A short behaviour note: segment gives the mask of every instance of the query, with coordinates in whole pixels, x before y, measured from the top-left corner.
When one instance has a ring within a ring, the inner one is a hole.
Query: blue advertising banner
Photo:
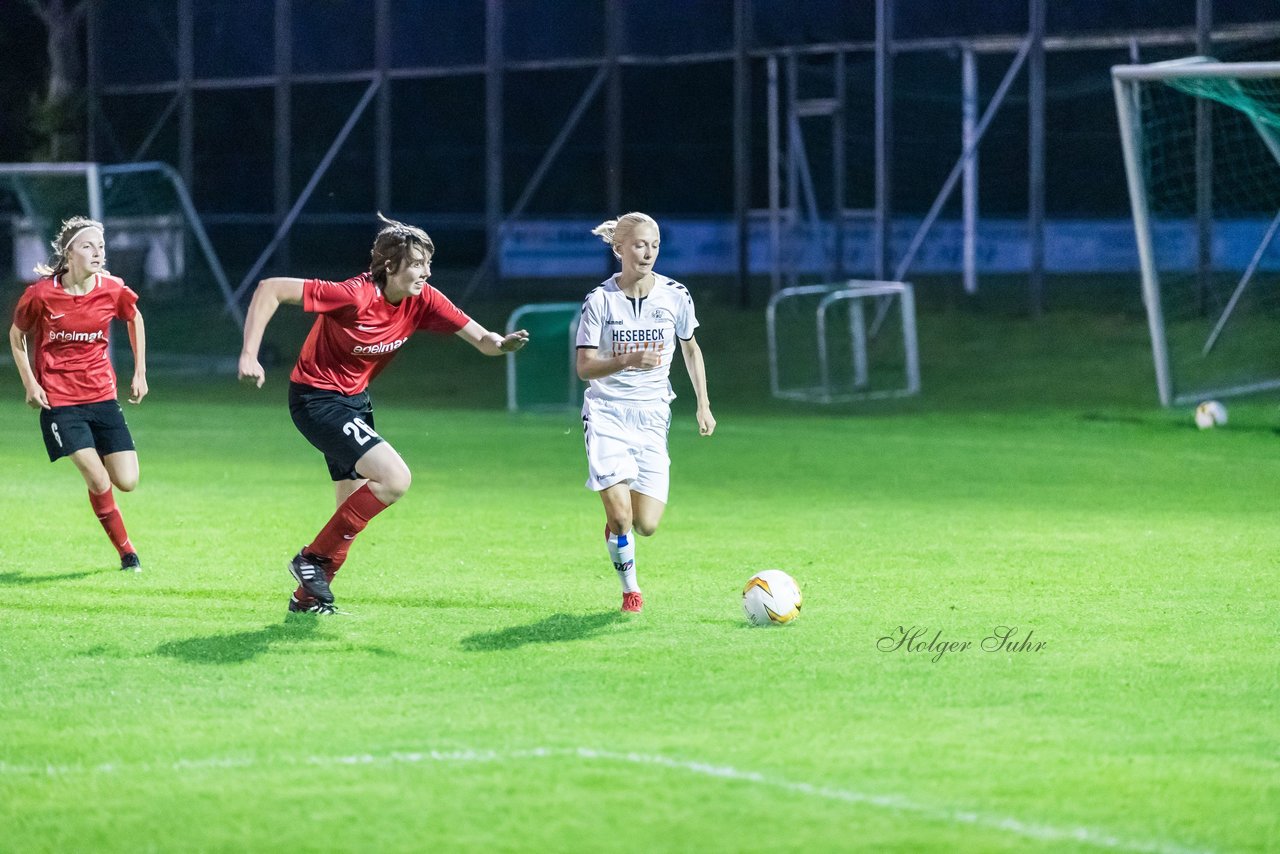
[[[517,277],[604,277],[617,267],[604,243],[590,233],[597,220],[533,220],[509,225],[498,256],[503,275]],[[1132,221],[1120,220],[1053,220],[1045,226],[1045,267],[1051,273],[1137,273],[1139,266]],[[661,219],[662,239],[660,268],[674,275],[729,274],[736,272],[735,228],[731,220]],[[979,224],[976,252],[979,273],[1016,273],[1028,270],[1030,254],[1026,223],[1020,220],[985,220]],[[1255,253],[1269,223],[1262,219],[1221,221],[1214,223],[1213,250],[1215,265],[1226,270],[1243,270]],[[923,242],[907,275],[962,272],[963,227],[958,221],[938,221]],[[816,230],[784,229],[782,242],[785,267],[804,273],[823,273],[834,241],[831,225],[823,223]],[[1191,270],[1196,263],[1196,227],[1191,219],[1155,223],[1153,237],[1162,269]],[[874,261],[871,222],[849,222],[845,232],[845,272],[851,275],[871,275]],[[753,273],[766,274],[771,268],[769,229],[766,222],[752,222],[750,229],[749,266]],[[898,220],[893,229],[894,258],[902,257],[919,227],[919,220]],[[1280,270],[1280,246],[1272,246],[1263,258],[1262,269]]]

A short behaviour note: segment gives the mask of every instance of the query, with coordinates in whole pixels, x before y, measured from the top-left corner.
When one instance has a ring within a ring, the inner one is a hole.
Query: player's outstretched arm
[[[695,339],[691,337],[688,341],[681,341],[682,355],[693,386],[697,402],[696,417],[700,435],[709,436],[715,431],[716,421],[711,411],[708,396],[704,361],[701,350]]]
[[[132,377],[128,401],[132,404],[139,404],[149,391],[146,376],[146,345],[145,326],[141,312],[135,311],[134,318],[126,323],[134,358],[134,372]]]
[[[265,329],[281,303],[302,304],[304,279],[279,277],[261,280],[255,291],[246,314],[242,348],[239,359],[238,374],[240,381],[260,388],[265,381],[265,372],[258,359],[259,350]]]
[[[10,340],[12,355],[24,387],[27,405],[33,408],[44,409],[50,408],[46,393],[37,381],[29,359],[27,345],[26,334],[15,325],[11,325],[9,336]]]
[[[505,336],[489,331],[472,319],[456,335],[469,343],[484,355],[496,356],[517,351],[526,345],[529,337],[526,330],[518,330]]]

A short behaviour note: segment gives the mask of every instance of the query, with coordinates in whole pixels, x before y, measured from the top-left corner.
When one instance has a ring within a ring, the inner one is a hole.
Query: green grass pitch
[[[639,542],[645,613],[621,617],[619,586],[603,551],[599,501],[582,487],[585,469],[577,414],[509,416],[499,409],[501,368],[452,341],[415,344],[374,388],[379,426],[415,471],[413,489],[364,533],[334,589],[349,616],[286,618],[287,560],[327,519],[333,500],[322,462],[291,427],[279,369],[261,392],[152,377],[152,398],[127,413],[141,449],[141,488],[118,498],[146,570],[122,575],[70,464],[49,465],[10,366],[0,384],[3,533],[0,537],[0,851],[474,850],[479,851],[1264,851],[1280,847],[1280,657],[1276,656],[1280,414],[1269,401],[1233,404],[1228,428],[1197,433],[1187,413],[1154,408],[1141,323],[1056,314],[1036,323],[943,312],[921,316],[925,393],[918,401],[826,410],[761,402],[760,317],[707,311],[704,343],[720,425],[713,439],[697,438],[687,392],[675,405],[672,501],[658,536]],[[803,617],[786,629],[750,629],[739,612],[740,589],[752,572],[774,566],[794,574],[806,594]],[[982,650],[999,626],[1015,627],[1027,649]],[[986,330],[976,344],[957,348],[970,325]],[[923,629],[915,643],[894,647],[900,630]],[[725,328],[751,329],[737,351]]]

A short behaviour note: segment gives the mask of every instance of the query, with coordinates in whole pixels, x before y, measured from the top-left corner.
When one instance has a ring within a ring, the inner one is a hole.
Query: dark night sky
[[[650,181],[654,169],[673,177],[649,204],[692,213],[723,213],[731,203],[731,142],[726,127],[732,87],[727,63],[689,67],[628,69],[624,75],[627,120],[624,185]],[[482,82],[475,76],[400,82],[393,85],[397,171],[411,186],[430,186],[432,209],[470,211],[483,208]],[[1097,174],[1119,167],[1108,66],[1127,59],[1122,52],[1049,56],[1050,206],[1055,215],[1124,211],[1123,181],[1098,180]],[[197,202],[208,212],[270,210],[272,99],[270,88],[196,94]],[[925,208],[954,160],[958,134],[958,61],[954,55],[902,55],[895,74],[896,202],[901,211]],[[508,74],[506,111],[508,196],[513,199],[591,76],[588,71]],[[100,6],[103,30],[113,35],[102,51],[105,83],[168,80],[174,75],[175,3],[161,0],[109,0]],[[201,0],[196,5],[196,76],[267,74],[273,69],[272,8],[270,0]],[[483,54],[483,4],[475,0],[394,1],[393,65],[405,66],[479,62]],[[42,26],[22,1],[0,0],[6,8],[0,35],[0,160],[25,160],[34,142],[26,126],[31,102],[42,85],[45,61]],[[648,0],[623,3],[626,54],[726,50],[731,44],[731,5],[725,0]],[[601,0],[507,0],[506,51],[513,59],[598,55],[603,47]],[[367,68],[373,61],[368,0],[312,0],[294,4],[294,66],[299,72]],[[875,30],[872,0],[756,0],[754,37],[758,46],[871,39]],[[1019,32],[1026,27],[1026,0],[899,0],[896,32],[904,38]],[[1050,33],[1191,25],[1196,0],[1051,0],[1048,12]],[[601,110],[591,110],[532,206],[535,213],[598,208]],[[983,200],[993,214],[1025,208],[1025,88],[1017,84],[983,147],[1004,152],[983,174]],[[296,136],[295,187],[304,182],[364,86],[294,88]],[[371,133],[362,126],[352,137],[311,211],[368,209]],[[864,168],[871,145],[869,99],[872,71],[865,55],[850,60],[850,205],[865,203],[874,179]],[[104,106],[112,136],[102,141],[102,160],[129,154],[147,132],[169,96],[107,99]],[[1218,24],[1280,17],[1274,2],[1216,0],[1214,12]],[[994,55],[979,65],[984,102],[999,81],[1010,57]],[[148,156],[173,161],[177,135],[165,128]],[[763,80],[757,63],[754,114],[763,116]],[[752,139],[753,158],[764,160],[763,132]],[[422,200],[402,197],[396,206],[422,208]]]

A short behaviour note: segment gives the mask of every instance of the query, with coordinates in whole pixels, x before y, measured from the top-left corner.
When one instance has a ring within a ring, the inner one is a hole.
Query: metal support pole
[[[851,299],[849,303],[849,328],[851,345],[852,371],[852,384],[855,389],[864,388],[869,384],[869,365],[865,313],[862,299]]]
[[[1213,108],[1211,98],[1197,98],[1196,103],[1195,128],[1196,212],[1197,230],[1197,289],[1200,313],[1206,315],[1210,310],[1211,281],[1213,268],[1212,253],[1213,231],[1213,156],[1212,133]],[[1197,55],[1212,56],[1212,0],[1196,0]]]
[[[179,140],[178,169],[186,186],[194,186],[194,110],[192,82],[194,78],[194,17],[193,0],[180,0],[178,7],[178,84],[182,97],[179,124]]]
[[[502,239],[502,227],[504,219],[504,185],[503,162],[504,136],[503,108],[504,100],[504,17],[503,0],[486,0],[485,43],[485,122],[486,195],[485,212],[487,254],[472,283],[477,283],[486,275],[492,284],[501,275],[497,259]]]
[[[894,0],[877,0],[875,46],[875,216],[876,225],[875,278],[884,280],[892,261],[892,186],[891,181],[893,138],[892,105],[893,65]]]
[[[770,296],[777,294],[781,287],[782,250],[781,245],[781,178],[780,125],[779,114],[780,106],[778,72],[778,59],[776,54],[770,54],[766,60],[767,88],[768,179],[770,267]]]
[[[971,153],[965,158],[962,180],[963,252],[963,284],[965,293],[971,295],[977,292],[976,252],[978,221],[978,153],[975,141],[979,99],[976,54],[970,47],[962,52],[962,141],[963,151]]]
[[[798,98],[798,78],[797,59],[794,52],[788,52],[786,56],[787,117],[786,130],[787,197],[786,201],[787,265],[787,285],[794,287],[798,281],[798,267],[801,259],[796,249],[798,232],[802,228],[799,204],[799,162],[804,153],[798,131],[798,120],[794,114],[794,105]]]
[[[1029,309],[1033,317],[1042,316],[1045,307],[1044,284],[1045,161],[1045,83],[1046,79],[1044,42],[1047,0],[1029,0],[1030,34],[1031,46],[1028,69],[1029,109],[1028,144],[1028,176],[1029,206],[1028,218],[1029,258]]]
[[[100,54],[98,44],[98,34],[100,27],[98,3],[90,2],[87,8],[85,20],[86,34],[86,53],[85,62],[86,84],[86,125],[85,156],[88,161],[94,162],[98,161],[97,146],[97,121],[100,110],[99,97]]]
[[[391,172],[392,152],[391,148],[392,104],[389,74],[391,63],[391,21],[390,0],[376,0],[375,11],[375,57],[376,69],[381,81],[376,101],[374,150],[375,190],[375,202],[378,210],[385,212],[392,208],[391,190]]]
[[[273,178],[273,216],[275,227],[280,228],[284,223],[291,205],[292,133],[292,104],[290,79],[292,72],[292,0],[275,0],[274,39],[275,43],[274,127]],[[291,243],[285,234],[278,249],[281,266],[286,268],[290,266]]]
[[[95,163],[90,163],[86,171],[88,214],[92,220],[103,221],[104,215],[102,192],[102,183],[99,166]]]
[[[604,0],[605,11],[606,43],[605,61],[608,69],[605,98],[605,139],[607,215],[610,219],[623,213],[622,186],[622,171],[623,149],[622,128],[623,116],[621,70],[618,58],[623,48],[623,26],[622,13],[618,3]],[[603,275],[612,274],[616,261],[607,247],[601,253]]]
[[[737,275],[740,307],[747,308],[750,303],[749,242],[750,238],[748,215],[750,198],[750,63],[749,52],[751,44],[750,0],[734,0],[734,46],[733,150],[734,162],[734,208],[737,256]]]
[[[832,141],[833,173],[832,180],[833,212],[832,219],[834,235],[833,247],[834,259],[834,279],[843,280],[846,274],[845,261],[845,224],[846,148],[846,86],[845,53],[837,52],[833,61],[835,110],[832,114]]]

